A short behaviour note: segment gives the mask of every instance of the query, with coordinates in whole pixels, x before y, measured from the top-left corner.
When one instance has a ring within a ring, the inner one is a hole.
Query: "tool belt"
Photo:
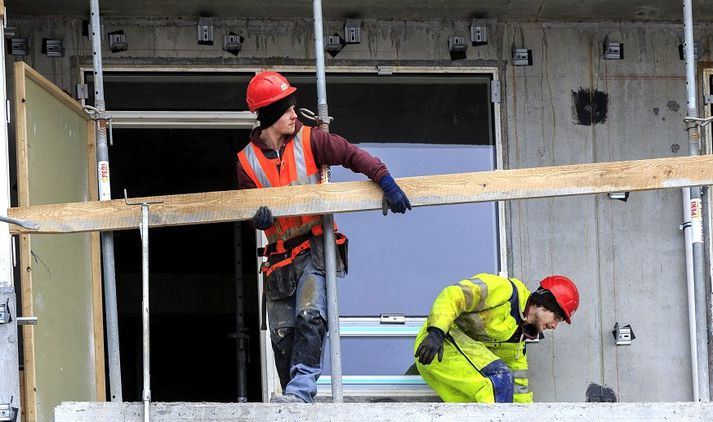
[[[263,274],[263,321],[261,325],[262,329],[266,329],[266,305],[267,299],[274,301],[284,299],[293,295],[297,286],[297,281],[294,270],[291,265],[297,256],[311,249],[313,264],[317,270],[325,271],[324,258],[323,233],[322,225],[314,225],[309,233],[284,240],[279,240],[257,250],[259,256],[268,258],[261,265],[260,270]],[[340,277],[347,273],[347,250],[348,240],[344,234],[335,232],[335,241],[337,248],[337,272]]]
[[[268,258],[261,266],[260,271],[267,277],[280,268],[291,264],[295,257],[304,251],[310,248],[310,238],[317,236],[323,236],[323,231],[322,226],[318,224],[312,227],[309,233],[301,235],[285,240],[280,239],[261,248],[257,248],[258,257],[259,256]],[[343,243],[347,238],[339,233],[335,233],[343,238],[341,241],[337,240],[337,244]]]

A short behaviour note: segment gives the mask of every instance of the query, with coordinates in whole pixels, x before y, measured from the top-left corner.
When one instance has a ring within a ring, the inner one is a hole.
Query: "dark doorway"
[[[246,374],[248,401],[261,401],[260,370],[254,229],[245,223],[227,223],[150,229],[151,384],[153,401],[199,401],[230,402],[238,400],[238,371],[235,333],[237,303],[236,282],[243,284],[243,315],[246,332],[249,336]],[[113,198],[121,198],[125,188],[129,197],[178,194],[236,189],[235,156],[247,141],[248,131],[219,129],[115,129],[110,154]],[[138,229],[114,233],[120,336],[123,395],[125,401],[140,401],[142,392],[141,271],[141,242]]]

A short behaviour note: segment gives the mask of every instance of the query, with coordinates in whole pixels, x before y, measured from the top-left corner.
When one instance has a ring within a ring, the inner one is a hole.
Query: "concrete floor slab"
[[[358,403],[276,404],[252,403],[177,403],[152,403],[150,419],[155,422],[208,421],[221,422],[249,421],[253,422],[294,421],[337,421],[341,422],[384,421],[430,422],[441,421],[468,420],[507,422],[517,420],[525,420],[529,422],[612,421],[713,421],[713,404],[707,403],[540,403],[529,405],[505,404],[490,405],[484,404],[407,403]],[[65,402],[55,408],[55,422],[138,422],[143,421],[143,404],[139,403]]]

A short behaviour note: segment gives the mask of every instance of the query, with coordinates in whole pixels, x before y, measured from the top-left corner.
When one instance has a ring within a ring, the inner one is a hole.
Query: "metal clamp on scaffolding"
[[[108,142],[110,146],[113,146],[113,137],[112,116],[105,111],[101,110],[89,105],[84,105],[83,108],[85,112],[87,112],[92,120],[99,125],[96,129],[100,130],[108,126]],[[104,122],[104,126],[102,126],[102,122]]]
[[[709,124],[713,122],[713,116],[707,118],[689,117],[684,117],[683,120],[686,124],[692,123],[692,124],[700,127],[704,127]]]
[[[8,299],[6,303],[0,303],[0,325],[9,323],[13,321],[13,318],[11,312],[11,307]],[[18,325],[37,325],[38,318],[34,316],[28,317],[18,317],[14,319]]]
[[[299,111],[303,117],[316,123],[317,126],[322,127],[331,125],[332,121],[334,120],[332,116],[327,117],[325,122],[321,117],[310,110],[306,108],[300,108]]]

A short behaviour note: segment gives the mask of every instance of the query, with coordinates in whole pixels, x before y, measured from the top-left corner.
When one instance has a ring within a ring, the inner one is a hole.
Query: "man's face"
[[[542,306],[535,306],[534,308],[533,319],[532,324],[536,326],[539,332],[549,329],[556,330],[557,325],[563,321],[556,313]]]
[[[272,126],[280,135],[290,135],[294,133],[295,129],[295,124],[297,119],[297,115],[295,111],[295,106],[291,106]]]

